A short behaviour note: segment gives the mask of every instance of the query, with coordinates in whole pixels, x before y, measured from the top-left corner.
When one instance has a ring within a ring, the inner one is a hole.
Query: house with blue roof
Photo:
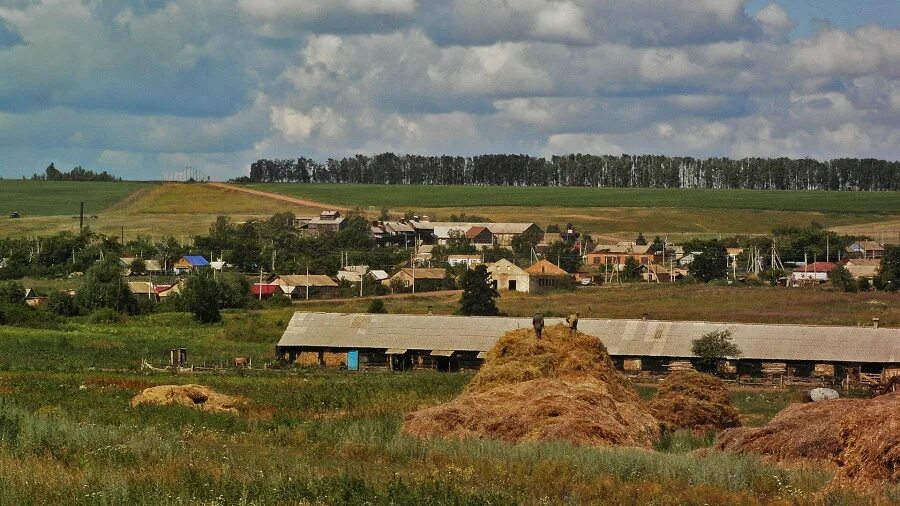
[[[184,274],[203,267],[209,267],[210,263],[205,257],[197,255],[187,255],[181,257],[174,265],[175,274]]]

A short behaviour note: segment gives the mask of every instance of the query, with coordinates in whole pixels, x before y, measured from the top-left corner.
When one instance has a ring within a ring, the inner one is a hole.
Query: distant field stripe
[[[138,190],[149,187],[155,183],[127,182],[79,182],[57,181],[3,180],[0,183],[0,212],[7,218],[11,212],[19,212],[23,216],[77,215],[79,211],[80,202],[85,202],[85,213],[96,214],[116,204]]]
[[[328,203],[350,206],[404,208],[497,206],[560,207],[649,207],[768,210],[892,214],[900,213],[900,192],[850,192],[682,189],[561,187],[452,186],[333,184],[268,183],[247,185],[252,188]]]

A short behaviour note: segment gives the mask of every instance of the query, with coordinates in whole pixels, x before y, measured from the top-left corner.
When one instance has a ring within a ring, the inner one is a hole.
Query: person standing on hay
[[[544,318],[541,312],[537,312],[533,317],[532,321],[535,333],[537,339],[541,339],[542,331],[544,327]]]
[[[570,328],[573,332],[577,331],[577,327],[579,314],[580,313],[576,312],[567,317],[565,321],[565,325]]]

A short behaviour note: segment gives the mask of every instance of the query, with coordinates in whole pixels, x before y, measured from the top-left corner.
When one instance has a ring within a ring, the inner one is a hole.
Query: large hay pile
[[[838,477],[855,481],[900,481],[900,392],[869,399],[839,399],[806,404],[794,404],[781,411],[768,425],[758,428],[738,428],[724,431],[715,447],[722,450],[744,453],[758,453],[780,461],[812,460],[829,462],[839,467]]]
[[[544,328],[542,339],[537,340],[532,329],[521,329],[505,334],[489,352],[485,363],[462,394],[448,403],[420,410],[407,415],[403,428],[405,433],[421,437],[489,438],[513,442],[536,440],[566,440],[578,445],[620,445],[650,447],[658,436],[658,423],[642,403],[626,378],[616,371],[605,347],[598,338],[570,330],[562,325]]]
[[[224,412],[238,414],[237,406],[241,403],[239,399],[218,393],[206,386],[193,384],[185,385],[163,385],[147,388],[132,398],[130,402],[132,407],[144,405],[178,405],[192,407],[211,412]]]
[[[672,372],[662,381],[650,406],[651,411],[665,429],[672,431],[679,429],[689,429],[699,432],[714,431],[741,426],[737,410],[731,405],[729,392],[724,382],[716,377],[691,370]]]

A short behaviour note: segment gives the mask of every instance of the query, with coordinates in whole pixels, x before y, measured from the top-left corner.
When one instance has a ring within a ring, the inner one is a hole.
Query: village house
[[[322,297],[332,296],[337,293],[338,283],[326,275],[314,274],[292,274],[290,275],[274,275],[269,277],[268,283],[278,285],[284,295],[293,298]]]
[[[153,302],[160,300],[155,286],[151,282],[141,281],[129,281],[127,284],[130,292],[137,297],[152,300]]]
[[[885,250],[882,245],[874,241],[862,240],[864,241],[856,241],[847,246],[846,249],[847,256],[851,258],[874,259],[879,259],[883,257]]]
[[[443,281],[446,277],[446,270],[442,268],[402,268],[382,282],[390,287],[399,283],[402,286],[409,288],[414,286],[419,286],[419,283],[423,283],[432,287]]]
[[[877,274],[882,260],[867,258],[851,258],[844,263],[845,267],[854,278],[866,278],[872,280]]]
[[[468,268],[474,267],[483,263],[481,255],[453,254],[447,256],[447,263],[451,266],[464,265]]]
[[[175,263],[173,267],[176,274],[184,274],[203,267],[209,267],[209,261],[202,256],[194,255],[189,255],[187,256],[183,256]]]
[[[811,281],[824,282],[828,280],[828,275],[836,266],[833,262],[815,262],[795,268],[792,273],[792,277],[795,282]]]
[[[534,292],[543,289],[550,289],[563,286],[565,282],[571,278],[570,274],[556,265],[545,259],[542,259],[525,269],[529,277],[529,291]]]
[[[410,223],[417,231],[417,237],[425,243],[432,241],[436,244],[445,245],[451,239],[451,233],[464,235],[473,228],[486,228],[492,236],[492,242],[504,247],[511,247],[512,239],[523,234],[533,234],[539,238],[543,233],[542,229],[534,223],[488,223],[411,221]],[[485,245],[484,232],[480,231],[479,244]]]
[[[302,235],[312,236],[314,237],[324,233],[335,233],[343,229],[345,225],[346,218],[341,215],[339,211],[334,210],[322,211],[318,217],[300,218],[296,218],[294,224],[295,228],[299,229]]]
[[[156,285],[155,288],[156,293],[159,300],[164,300],[170,296],[179,295],[182,290],[184,285],[184,281],[180,281],[172,285],[163,284],[161,285]]]
[[[465,231],[465,236],[473,245],[478,250],[489,249],[494,245],[494,236],[488,228],[483,226],[474,226]]]
[[[274,283],[254,283],[251,287],[251,294],[253,298],[263,299],[267,299],[277,295],[283,294],[281,286]]]
[[[487,270],[489,274],[492,285],[497,291],[516,291],[528,293],[530,289],[530,276],[528,272],[506,259],[502,259],[487,266]]]
[[[629,257],[634,258],[637,263],[643,265],[649,265],[653,262],[654,256],[650,245],[638,245],[633,242],[619,242],[618,244],[612,245],[597,245],[594,250],[586,255],[586,264],[593,266],[609,266],[613,269],[620,270],[624,267],[625,263]]]
[[[159,262],[154,259],[143,259],[144,270],[147,274],[154,275],[160,275],[164,274],[163,269]],[[133,275],[131,267],[135,259],[134,257],[122,257],[118,259],[120,264],[123,268],[123,275],[128,276]]]

